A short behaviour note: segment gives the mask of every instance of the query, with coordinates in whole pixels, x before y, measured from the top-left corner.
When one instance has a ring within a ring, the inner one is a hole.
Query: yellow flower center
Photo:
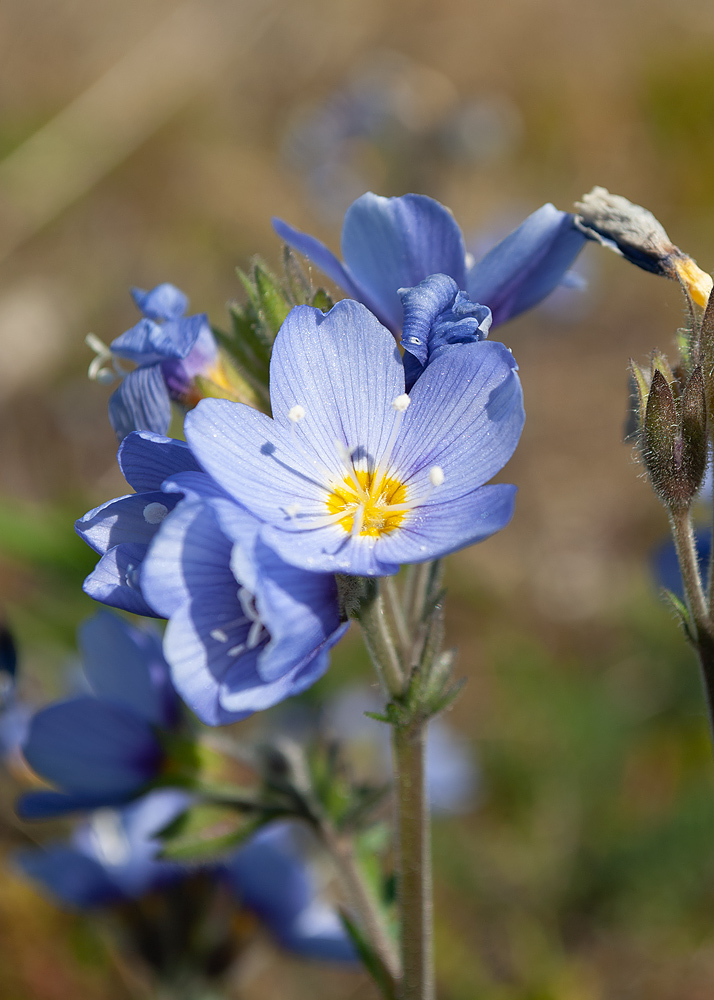
[[[386,477],[382,472],[372,473],[354,469],[352,476],[346,476],[340,484],[333,486],[327,500],[327,508],[331,515],[345,513],[339,522],[347,533],[354,532],[362,536],[378,537],[394,530],[400,526],[407,511],[403,506],[406,501],[406,486],[397,479]],[[395,504],[402,508],[394,511]]]

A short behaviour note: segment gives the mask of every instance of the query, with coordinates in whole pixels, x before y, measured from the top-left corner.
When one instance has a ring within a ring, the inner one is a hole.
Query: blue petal
[[[283,560],[294,566],[317,573],[345,573],[353,575],[368,576],[392,575],[398,572],[400,563],[381,558],[381,540],[361,535],[356,537],[347,533],[339,524],[314,530],[288,531],[266,525],[261,531],[261,537]]]
[[[266,683],[257,668],[258,658],[266,647],[267,633],[254,648],[247,648],[253,620],[247,619],[237,593],[242,585],[253,583],[231,572],[231,555],[240,548],[242,555],[237,561],[245,568],[252,560],[250,553],[257,526],[253,518],[233,504],[216,502],[213,506],[188,503],[167,520],[152,545],[141,574],[144,589],[170,619],[163,644],[177,689],[190,707],[209,725],[225,724],[269,706],[309,686],[327,667],[327,657],[321,655],[328,643],[323,619],[326,615],[321,603],[317,612],[286,593],[280,593],[273,553],[263,556],[274,576],[266,580],[261,598],[269,614],[276,615],[276,628],[294,627],[291,646],[286,649],[282,642],[282,630],[272,663],[281,674],[273,683]],[[324,598],[325,583],[301,595]],[[334,615],[327,624],[339,627],[335,600]],[[255,578],[255,569],[249,566],[249,575]],[[221,511],[220,524],[215,510]],[[232,536],[241,540],[235,545]],[[286,573],[297,575],[286,567]]]
[[[460,288],[465,288],[465,249],[460,229],[449,211],[431,198],[410,194],[397,198],[384,198],[368,192],[352,204],[345,215],[342,233],[342,252],[346,267],[363,292],[360,297],[392,331],[397,332],[402,325],[402,309],[397,289],[412,287],[430,275],[438,273],[451,276]]]
[[[333,575],[307,572],[287,564],[262,542],[258,540],[255,556],[258,567],[255,595],[258,611],[272,638],[258,660],[258,673],[267,681],[276,680],[313,655],[314,651],[322,647],[341,625],[336,582]]]
[[[302,957],[323,962],[352,963],[358,962],[358,955],[335,909],[322,902],[316,900],[301,913],[289,927],[281,926],[276,936],[283,948]]]
[[[428,471],[438,465],[444,472],[444,483],[434,490],[431,502],[440,504],[464,495],[486,482],[505,465],[517,445],[525,419],[521,388],[512,354],[500,342],[481,342],[443,348],[418,380],[411,394],[412,403],[404,416],[404,425],[393,452],[392,465],[398,477],[409,484],[416,496],[429,490]]]
[[[466,287],[472,299],[488,305],[492,311],[494,324],[502,323],[540,302],[559,284],[586,241],[584,236],[573,226],[573,215],[559,211],[552,204],[546,204],[528,217],[518,228],[495,247],[471,269],[467,277]]]
[[[16,812],[21,819],[30,820],[52,819],[79,811],[88,811],[107,806],[107,794],[88,795],[74,794],[68,794],[47,790],[40,790],[23,794],[16,803]],[[121,797],[111,797],[111,803],[121,800]]]
[[[169,359],[185,359],[194,347],[202,331],[208,327],[208,321],[205,314],[198,314],[186,318],[161,324],[144,319],[112,342],[111,349],[113,353],[143,366],[150,365]]]
[[[171,415],[171,403],[160,364],[138,368],[126,375],[109,400],[109,420],[120,442],[127,434],[137,430],[150,430],[164,435],[169,427]]]
[[[96,600],[109,606],[136,614],[160,618],[160,614],[147,603],[140,589],[140,568],[147,551],[147,545],[123,544],[111,549],[102,557],[96,567],[84,580],[83,589],[86,594]]]
[[[405,316],[401,343],[405,350],[405,379],[408,393],[426,365],[440,348],[448,345],[470,343],[482,340],[488,335],[492,320],[491,312],[488,307],[472,301],[467,294],[459,290],[455,282],[445,275],[431,275],[414,288],[400,290]],[[411,354],[420,364],[414,365]]]
[[[149,724],[134,712],[120,704],[89,697],[83,697],[51,705],[38,713],[31,722],[28,740],[23,748],[24,756],[32,768],[43,777],[71,793],[105,795],[107,803],[126,797],[156,775],[163,757],[161,748]]]
[[[319,240],[292,227],[278,218],[273,218],[272,222],[275,232],[290,246],[306,257],[318,267],[337,285],[347,292],[348,296],[361,301],[361,290],[335,255]]]
[[[432,274],[413,287],[399,289],[399,293],[402,303],[404,314],[403,330],[401,340],[402,346],[419,361],[422,366],[426,365],[428,349],[428,340],[432,325],[437,316],[452,304],[460,288],[452,278],[444,274]]]
[[[120,702],[151,723],[166,727],[170,726],[176,719],[176,698],[170,684],[168,667],[162,653],[161,637],[156,633],[134,628],[123,619],[109,612],[99,612],[80,626],[78,637],[84,672],[95,694],[103,699]]]
[[[206,472],[181,472],[168,478],[161,484],[163,493],[178,493],[188,501],[199,501],[207,499],[229,499],[232,506],[236,506],[234,502],[222,488]]]
[[[162,283],[147,291],[134,287],[130,291],[137,307],[147,318],[157,321],[177,320],[184,315],[188,307],[188,300],[185,294],[170,283]]]
[[[242,905],[256,913],[279,937],[283,930],[287,929],[312,900],[314,889],[307,867],[297,853],[291,823],[279,822],[263,828],[244,846],[240,849],[228,863],[228,871],[235,891]]]
[[[441,503],[433,502],[409,515],[399,529],[380,538],[376,557],[390,566],[436,559],[481,541],[505,527],[512,517],[515,502],[516,486],[500,484],[484,486],[464,496]]]
[[[179,472],[201,470],[186,443],[144,429],[127,435],[122,442],[118,451],[118,460],[122,473],[129,484],[137,493],[147,491],[158,490],[165,479]]]
[[[167,494],[160,492],[147,492],[128,495],[108,502],[90,511],[75,523],[75,529],[78,535],[98,553],[103,554],[113,547],[120,544],[131,544],[148,545],[158,530],[163,516],[175,508],[181,499],[180,493]]]
[[[24,874],[38,882],[60,903],[74,907],[85,908],[106,905],[121,900],[122,894],[98,862],[70,847],[57,845],[46,849],[28,850],[16,854],[16,862]]]

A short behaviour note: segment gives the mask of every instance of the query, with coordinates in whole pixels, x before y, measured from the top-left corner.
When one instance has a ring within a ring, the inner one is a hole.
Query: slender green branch
[[[377,585],[369,599],[362,604],[359,614],[359,620],[367,648],[374,665],[390,696],[400,697],[404,692],[406,681],[403,666],[394,641],[385,612],[383,596]]]
[[[400,978],[400,963],[394,944],[384,923],[378,903],[363,877],[354,853],[351,838],[339,835],[327,821],[320,823],[317,831],[333,860],[348,902],[360,919],[364,933],[395,984]]]
[[[708,604],[703,590],[693,529],[689,510],[670,510],[670,523],[684,586],[685,594],[695,633],[692,637],[698,655],[707,704],[711,733],[714,741],[714,630]]]
[[[433,910],[429,816],[425,790],[424,761],[427,726],[425,721],[416,721],[411,725],[404,727],[396,726],[393,731],[393,740],[397,794],[397,828],[399,865],[398,880],[398,893],[402,915],[401,930],[401,943],[403,972],[398,993],[400,1000],[434,1000],[435,990],[433,959]]]
[[[402,657],[406,656],[410,643],[410,637],[401,600],[398,593],[394,577],[386,577],[381,580],[381,585],[385,594],[390,613],[396,629],[397,637]]]
[[[689,509],[670,509],[669,513],[671,528],[684,585],[685,593],[690,612],[698,631],[702,629],[707,630],[712,626],[709,611],[702,586],[695,541]]]

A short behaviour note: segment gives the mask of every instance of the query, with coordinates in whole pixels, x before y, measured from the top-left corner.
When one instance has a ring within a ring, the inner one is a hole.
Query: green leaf
[[[370,943],[357,925],[345,911],[341,910],[340,915],[343,925],[367,971],[375,982],[384,1000],[396,1000],[396,985],[389,971]]]

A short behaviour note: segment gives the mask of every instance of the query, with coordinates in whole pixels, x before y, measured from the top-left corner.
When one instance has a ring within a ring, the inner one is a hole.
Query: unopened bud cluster
[[[687,509],[700,489],[706,468],[708,455],[707,436],[707,411],[704,378],[701,365],[697,364],[688,375],[675,376],[663,355],[655,354],[649,372],[645,372],[633,363],[633,372],[638,390],[640,421],[640,446],[643,460],[653,487],[664,504],[671,509]]]

